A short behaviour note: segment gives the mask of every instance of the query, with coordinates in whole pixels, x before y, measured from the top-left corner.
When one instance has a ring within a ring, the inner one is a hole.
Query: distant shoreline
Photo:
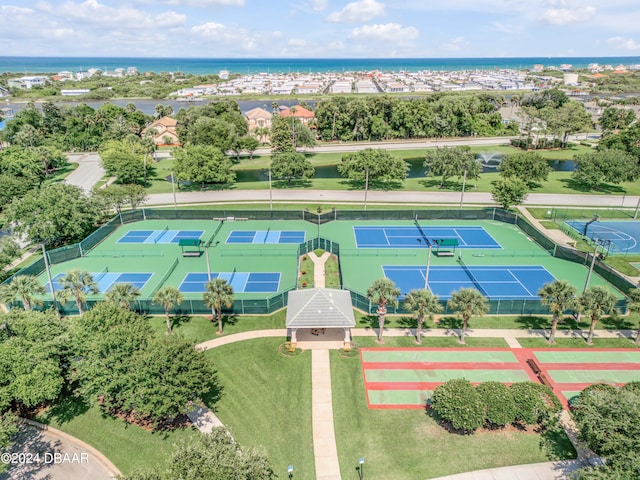
[[[226,70],[231,74],[284,73],[310,73],[380,71],[403,71],[414,72],[423,70],[442,71],[502,69],[527,70],[538,64],[558,67],[563,64],[570,64],[576,69],[582,69],[593,63],[601,65],[640,65],[640,56],[596,57],[519,57],[497,58],[314,58],[210,58],[155,58],[133,57],[20,57],[0,56],[0,73],[14,73],[23,75],[27,73],[55,73],[66,70],[75,72],[92,68],[111,71],[120,68],[134,67],[141,73],[181,72],[186,74],[203,75],[217,74],[222,70]]]

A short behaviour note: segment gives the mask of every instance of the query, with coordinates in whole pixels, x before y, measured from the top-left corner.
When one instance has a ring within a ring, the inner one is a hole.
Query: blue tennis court
[[[227,244],[297,244],[305,242],[305,231],[281,231],[275,230],[241,231],[236,230],[231,231],[226,241]]]
[[[588,225],[586,236],[592,239],[610,240],[612,247],[610,253],[640,253],[640,221],[597,221]],[[586,221],[566,221],[565,223],[583,236]]]
[[[140,291],[143,288],[153,275],[152,273],[131,273],[127,272],[123,273],[117,272],[101,272],[99,273],[91,273],[94,280],[97,283],[99,292],[102,293],[108,292],[115,284],[129,283]],[[66,275],[64,273],[60,273],[53,277],[54,290],[57,291],[62,289],[58,280]],[[48,281],[45,286],[47,292],[51,292]]]
[[[279,287],[281,272],[211,272],[211,279],[220,278],[226,280],[232,287],[235,293],[274,293],[278,291]],[[178,289],[184,293],[205,293],[205,285],[209,278],[207,273],[192,272],[187,274]]]
[[[419,248],[426,240],[434,246],[436,239],[457,239],[459,248],[483,248],[498,249],[502,247],[497,242],[482,226],[462,227],[435,227],[401,226],[386,227],[382,226],[354,226],[354,234],[357,248]]]
[[[201,230],[170,230],[132,230],[128,232],[119,239],[116,243],[139,244],[159,244],[178,243],[182,239],[200,239],[205,232]]]
[[[484,295],[492,299],[528,299],[537,298],[537,292],[546,283],[556,280],[543,266],[515,266],[511,267],[499,266],[434,266],[429,269],[428,285],[430,290],[441,298],[447,299],[451,297],[451,293],[462,288],[476,288]],[[395,283],[403,295],[414,289],[424,289],[426,266],[382,266],[384,275]]]

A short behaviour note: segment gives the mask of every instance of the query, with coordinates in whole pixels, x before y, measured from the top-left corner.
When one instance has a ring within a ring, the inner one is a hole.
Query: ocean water
[[[0,56],[0,72],[26,73],[54,73],[66,70],[74,72],[91,68],[111,71],[117,68],[136,67],[139,72],[182,72],[192,74],[215,74],[224,69],[236,74],[277,73],[298,72],[303,73],[383,70],[384,71],[411,71],[430,70],[449,71],[471,69],[527,69],[536,64],[542,64],[546,66],[558,66],[562,64],[571,64],[575,68],[585,68],[591,63],[618,65],[640,65],[640,57],[524,57],[502,58],[441,58],[421,59],[417,58],[357,59],[272,59],[172,58],[82,57],[16,57]]]

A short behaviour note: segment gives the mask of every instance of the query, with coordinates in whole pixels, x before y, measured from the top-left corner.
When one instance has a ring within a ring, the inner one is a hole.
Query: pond
[[[268,171],[265,169],[244,169],[235,171],[237,174],[236,181],[240,183],[245,182],[253,182],[268,181]],[[503,156],[502,154],[494,153],[485,153],[476,155],[476,159],[480,160],[483,165],[482,173],[490,173],[498,171],[498,167]],[[422,178],[426,175],[426,170],[424,166],[424,159],[420,158],[410,158],[406,160],[410,167],[408,175],[408,178]],[[337,169],[337,165],[316,166],[314,178],[342,178]],[[570,160],[563,161],[556,160],[547,162],[553,171],[574,171],[574,163]]]

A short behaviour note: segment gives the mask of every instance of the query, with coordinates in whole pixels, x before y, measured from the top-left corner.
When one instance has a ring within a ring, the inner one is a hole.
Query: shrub
[[[515,402],[512,394],[508,387],[502,383],[498,382],[486,382],[477,386],[476,389],[482,400],[484,406],[486,419],[489,424],[496,426],[504,426],[514,422],[517,411]]]
[[[562,406],[560,402],[549,387],[533,382],[519,382],[511,385],[510,390],[515,402],[517,412],[515,419],[529,425],[540,424],[545,422],[551,418],[554,414],[558,413],[562,410]]]
[[[303,275],[306,275],[307,273],[307,271],[305,270],[301,270],[301,272],[299,272]]]
[[[636,381],[632,382],[630,382],[623,386],[622,389],[634,392],[639,395],[640,395],[640,382]]]
[[[468,381],[464,379],[453,379],[437,387],[434,392],[432,400],[432,409],[445,420],[450,422],[454,429],[466,432],[472,432],[483,425],[485,416],[483,403],[481,398],[475,387]]]

